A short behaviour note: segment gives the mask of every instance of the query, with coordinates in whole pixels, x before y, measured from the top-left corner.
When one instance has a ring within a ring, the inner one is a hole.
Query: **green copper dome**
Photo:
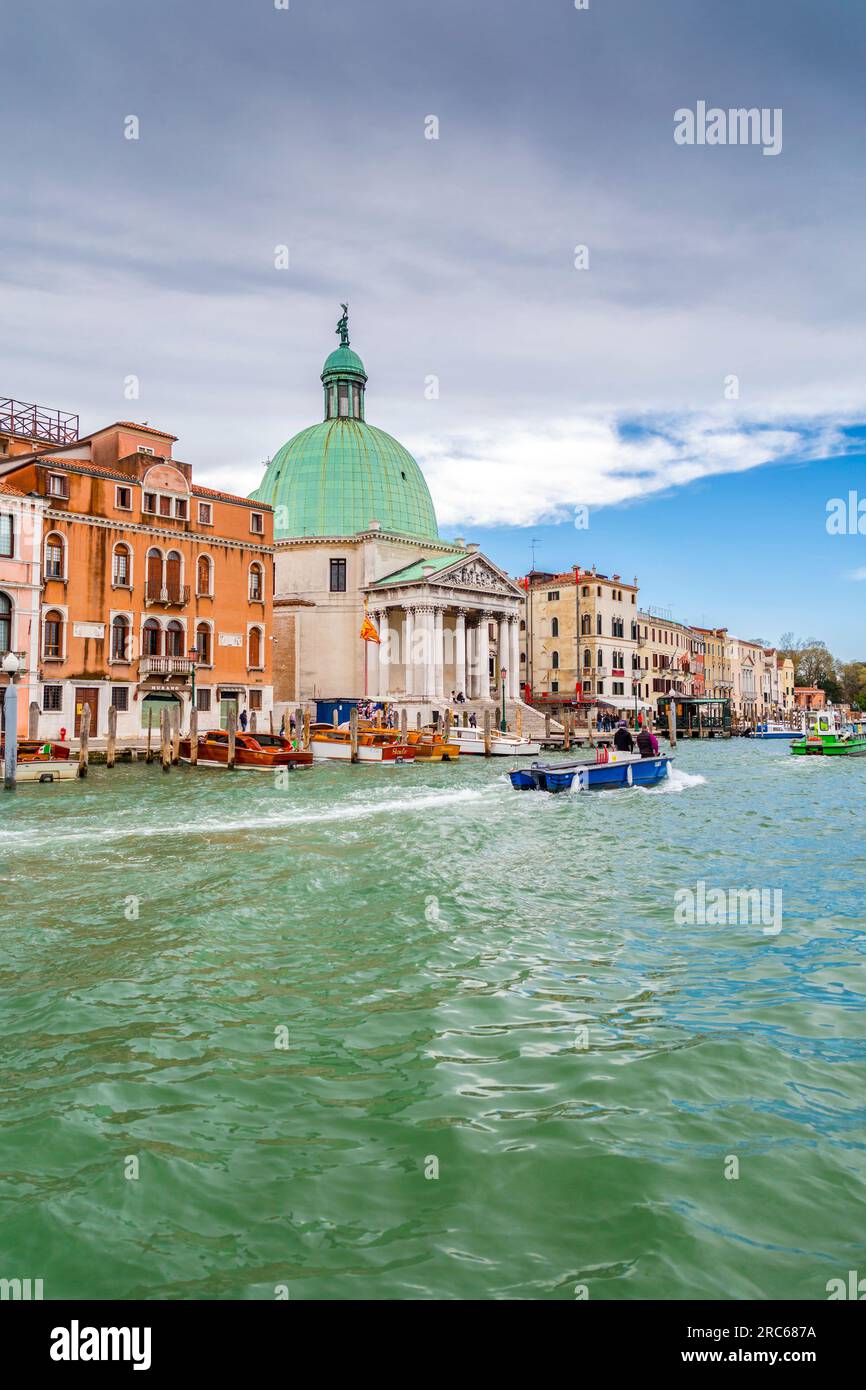
[[[326,419],[296,434],[274,455],[253,498],[275,507],[275,538],[315,536],[347,536],[368,530],[371,522],[377,522],[381,529],[428,540],[438,539],[438,527],[430,494],[420,468],[409,452],[387,433],[365,422],[366,373],[361,358],[349,348],[346,316],[340,324],[341,346],[329,355],[322,373]]]

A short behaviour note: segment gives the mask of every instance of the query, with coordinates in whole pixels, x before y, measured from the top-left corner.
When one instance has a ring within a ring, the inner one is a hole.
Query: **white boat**
[[[51,783],[63,780],[75,780],[78,776],[78,759],[41,759],[29,761],[19,761],[16,765],[16,779],[19,784],[28,783]]]
[[[795,740],[801,736],[801,731],[777,722],[769,721],[758,725],[752,734],[753,739],[775,740],[782,739]]]
[[[491,735],[491,755],[508,757],[523,756],[538,756],[540,752],[540,743],[509,732],[494,731]],[[485,752],[483,729],[459,726],[452,726],[449,736],[450,741],[459,745],[461,756],[474,754],[483,756]]]

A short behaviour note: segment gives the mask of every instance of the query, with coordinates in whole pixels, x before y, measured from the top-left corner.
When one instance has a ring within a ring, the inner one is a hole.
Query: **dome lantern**
[[[342,418],[347,419],[364,420],[364,398],[367,376],[362,360],[350,347],[348,332],[348,304],[342,304],[343,314],[335,330],[340,336],[340,346],[331,353],[325,362],[321,378],[324,389],[325,420]]]
[[[341,344],[328,356],[321,374],[325,408],[324,420],[297,434],[272,456],[261,483],[251,497],[275,507],[275,538],[351,536],[373,529],[428,541],[439,539],[435,512],[426,481],[415,459],[395,438],[366,422],[365,405],[366,372],[361,358],[349,347],[347,306],[343,305],[344,314],[337,328]]]

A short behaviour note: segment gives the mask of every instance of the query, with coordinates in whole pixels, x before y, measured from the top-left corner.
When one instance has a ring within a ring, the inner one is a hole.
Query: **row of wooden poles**
[[[180,705],[161,709],[159,727],[159,753],[153,747],[153,725],[148,723],[145,760],[150,763],[158,756],[164,773],[179,762],[181,734],[180,725]],[[91,716],[90,704],[85,704],[82,710],[79,739],[78,772],[80,777],[86,777],[89,763],[89,743]],[[110,768],[115,766],[117,754],[117,709],[111,705],[107,716],[108,730],[105,765]],[[300,748],[307,750],[310,744],[310,710],[298,708],[295,718],[296,739]],[[227,715],[228,756],[226,765],[229,770],[234,769],[236,758],[237,710],[233,705]],[[359,714],[357,708],[352,708],[349,723],[351,761],[358,762],[359,732]],[[191,765],[196,765],[198,756],[198,712],[193,708],[190,713],[189,758]],[[485,755],[489,756],[495,731],[493,713],[489,709],[484,712],[482,729]],[[451,727],[457,720],[449,708],[440,726],[445,742],[449,739]],[[399,728],[402,742],[406,742],[408,735],[408,713],[404,707],[400,714]],[[565,747],[569,749],[572,735],[572,716],[566,716]],[[518,706],[515,720],[517,737],[522,734],[522,712]],[[253,711],[250,721],[250,733],[256,733],[256,715]],[[416,729],[422,729],[422,716],[419,710],[416,716]],[[338,715],[335,710],[333,718],[334,728],[339,724]],[[468,715],[464,713],[462,719],[464,728],[468,725]],[[273,716],[269,713],[270,732],[273,733]],[[548,734],[550,720],[546,720]]]

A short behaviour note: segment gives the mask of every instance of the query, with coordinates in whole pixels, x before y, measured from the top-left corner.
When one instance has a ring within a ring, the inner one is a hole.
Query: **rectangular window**
[[[143,512],[152,514],[156,512],[156,494],[149,492],[145,492],[143,496]]]
[[[264,533],[264,521],[263,514],[258,512],[252,512],[250,516],[250,528],[252,532],[259,534]]]
[[[186,520],[187,518],[187,501],[184,499],[175,499],[175,515],[177,519]]]
[[[159,512],[161,516],[170,517],[172,509],[172,498],[165,496],[159,496]]]
[[[116,508],[124,510],[132,510],[132,492],[131,488],[123,486],[116,486]]]
[[[624,683],[615,681],[613,684],[613,695],[624,695]]]
[[[155,451],[153,447],[140,445],[138,447],[138,452],[149,455],[153,456],[155,455]]]
[[[59,541],[49,541],[46,546],[46,559],[45,564],[46,578],[53,579],[63,579],[63,548]]]
[[[558,601],[560,596],[559,591],[552,591],[547,593],[547,601],[550,602],[554,601]]]
[[[211,708],[211,690],[206,688],[198,688],[196,692],[196,707],[199,712],[209,712]]]
[[[262,711],[262,692],[259,690],[251,690],[249,692],[249,706],[250,710]]]
[[[60,685],[44,685],[42,693],[42,706],[43,712],[58,712],[62,710],[62,697],[63,687]]]
[[[49,495],[64,499],[68,498],[68,482],[65,474],[50,474],[48,480],[48,487]]]
[[[59,658],[62,653],[62,626],[60,621],[56,619],[47,619],[44,626],[44,654],[46,658]]]
[[[198,521],[200,525],[212,526],[212,508],[210,503],[198,502]]]
[[[347,563],[345,559],[330,559],[330,592],[346,592],[346,565]]]
[[[113,686],[111,692],[111,706],[120,711],[128,711],[128,705],[129,689],[125,686]]]
[[[349,415],[349,389],[347,383],[339,383],[338,388],[338,408],[340,417],[345,417]]]
[[[1,513],[0,518],[0,556],[7,558],[14,558],[14,517],[8,513]]]
[[[559,689],[559,685],[558,681],[553,681],[551,684],[551,689],[552,693],[558,693]]]
[[[129,587],[129,553],[125,550],[116,550],[113,555],[112,584],[116,587]]]

